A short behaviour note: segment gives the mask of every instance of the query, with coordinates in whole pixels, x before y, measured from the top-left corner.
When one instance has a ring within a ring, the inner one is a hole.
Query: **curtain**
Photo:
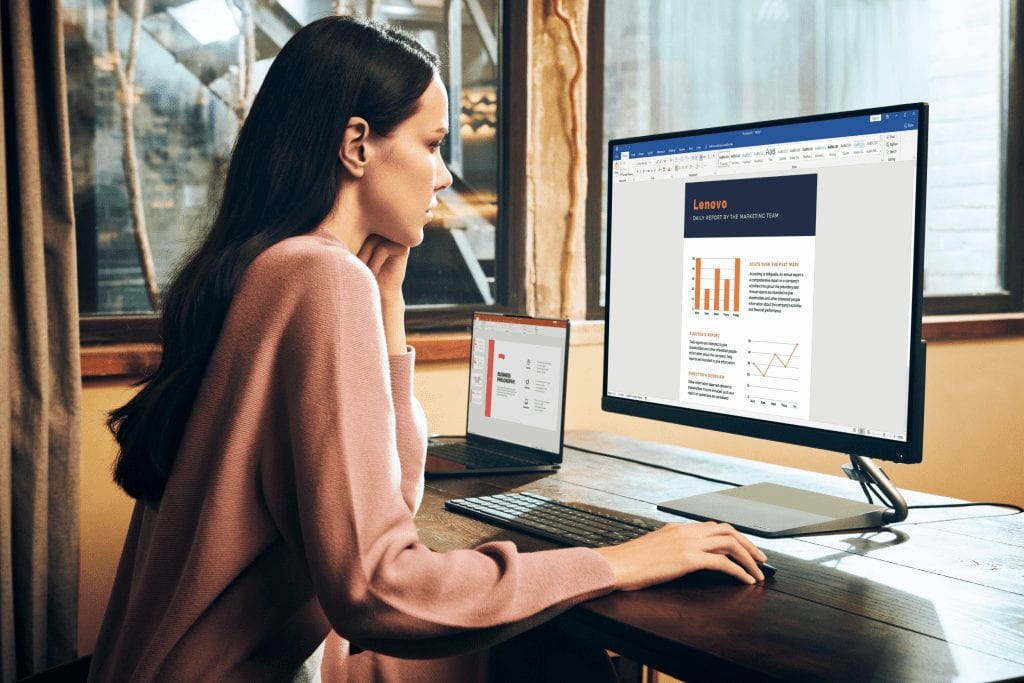
[[[76,657],[79,562],[79,505],[80,387],[75,238],[59,0],[0,0],[0,51],[3,107],[0,111],[0,270],[3,276],[0,307],[0,444],[6,447],[0,465],[0,679],[10,681]]]

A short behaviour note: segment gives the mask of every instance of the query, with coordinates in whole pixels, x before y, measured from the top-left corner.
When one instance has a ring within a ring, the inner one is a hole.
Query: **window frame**
[[[601,296],[601,278],[603,269],[602,246],[602,212],[604,199],[601,192],[593,190],[602,186],[602,164],[606,151],[607,142],[604,138],[604,48],[605,26],[605,0],[590,0],[588,21],[586,82],[587,92],[587,130],[586,134],[588,191],[586,201],[586,228],[585,237],[587,297],[586,307],[588,319],[604,319],[604,303]]]
[[[925,296],[923,308],[925,315],[953,315],[1019,312],[1024,310],[1024,189],[1024,137],[1018,124],[1024,114],[1024,26],[1020,16],[1020,0],[1007,0],[1008,43],[1006,64],[1007,80],[1005,85],[1006,115],[1004,138],[1001,150],[1005,160],[1002,194],[1001,224],[1000,229],[1004,291],[986,294],[950,296]]]
[[[408,307],[406,311],[406,327],[411,332],[444,332],[469,329],[473,311],[505,312],[520,309],[526,300],[525,270],[526,264],[525,211],[525,157],[527,108],[527,84],[521,75],[526,73],[528,33],[528,15],[513,11],[513,2],[502,0],[498,20],[499,49],[502,61],[498,73],[499,111],[501,117],[498,128],[498,217],[495,234],[496,276],[495,304],[462,304]],[[79,315],[80,342],[84,346],[160,343],[161,323],[159,312],[142,314]],[[124,347],[110,352],[123,353]]]
[[[1024,215],[1024,138],[1020,126],[1009,125],[1024,119],[1024,25],[1020,15],[1020,0],[1007,0],[1008,43],[1006,65],[1006,123],[1002,150],[1005,161],[1000,232],[1004,291],[977,295],[925,296],[923,302],[926,337],[932,339],[960,339],[1024,334]],[[605,0],[590,0],[588,68],[588,183],[591,188],[601,188],[603,161],[607,141],[603,139],[604,39]],[[587,201],[587,221],[588,317],[600,319],[604,316],[604,305],[600,295],[602,199],[600,191],[591,191]]]

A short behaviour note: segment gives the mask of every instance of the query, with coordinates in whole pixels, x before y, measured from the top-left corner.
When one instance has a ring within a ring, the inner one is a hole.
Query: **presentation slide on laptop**
[[[476,315],[474,325],[467,432],[512,442],[557,453],[561,445],[567,325],[565,321],[539,320],[492,315]]]
[[[510,421],[549,430],[558,428],[558,396],[551,393],[559,383],[557,379],[552,384],[552,375],[560,369],[561,349],[541,345],[492,340],[488,342],[485,388],[479,400],[483,400],[485,417]]]

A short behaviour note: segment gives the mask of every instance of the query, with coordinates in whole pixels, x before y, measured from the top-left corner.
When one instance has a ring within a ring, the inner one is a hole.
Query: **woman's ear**
[[[339,160],[351,176],[358,178],[364,176],[368,153],[367,145],[370,134],[370,127],[368,122],[361,117],[355,116],[349,119],[344,132],[342,142],[338,152]]]

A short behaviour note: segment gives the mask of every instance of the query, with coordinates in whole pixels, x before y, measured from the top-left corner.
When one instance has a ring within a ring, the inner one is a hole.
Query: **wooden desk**
[[[787,539],[755,539],[780,572],[763,586],[743,586],[715,575],[693,576],[643,591],[613,594],[579,606],[555,619],[558,627],[685,681],[767,679],[849,681],[923,681],[1024,679],[1024,517],[999,508],[912,510],[908,521],[882,531],[852,532]],[[680,519],[656,510],[656,501],[723,488],[719,485],[652,467],[567,449],[564,467],[556,474],[428,480],[423,508],[417,520],[423,540],[438,551],[466,547],[499,538],[514,540],[524,551],[552,547],[545,542],[444,511],[445,499],[521,489],[667,520]],[[569,432],[565,444],[618,454],[657,465],[743,483],[770,481],[861,499],[858,485],[844,479],[593,432]],[[910,505],[949,501],[938,497],[903,491]]]

